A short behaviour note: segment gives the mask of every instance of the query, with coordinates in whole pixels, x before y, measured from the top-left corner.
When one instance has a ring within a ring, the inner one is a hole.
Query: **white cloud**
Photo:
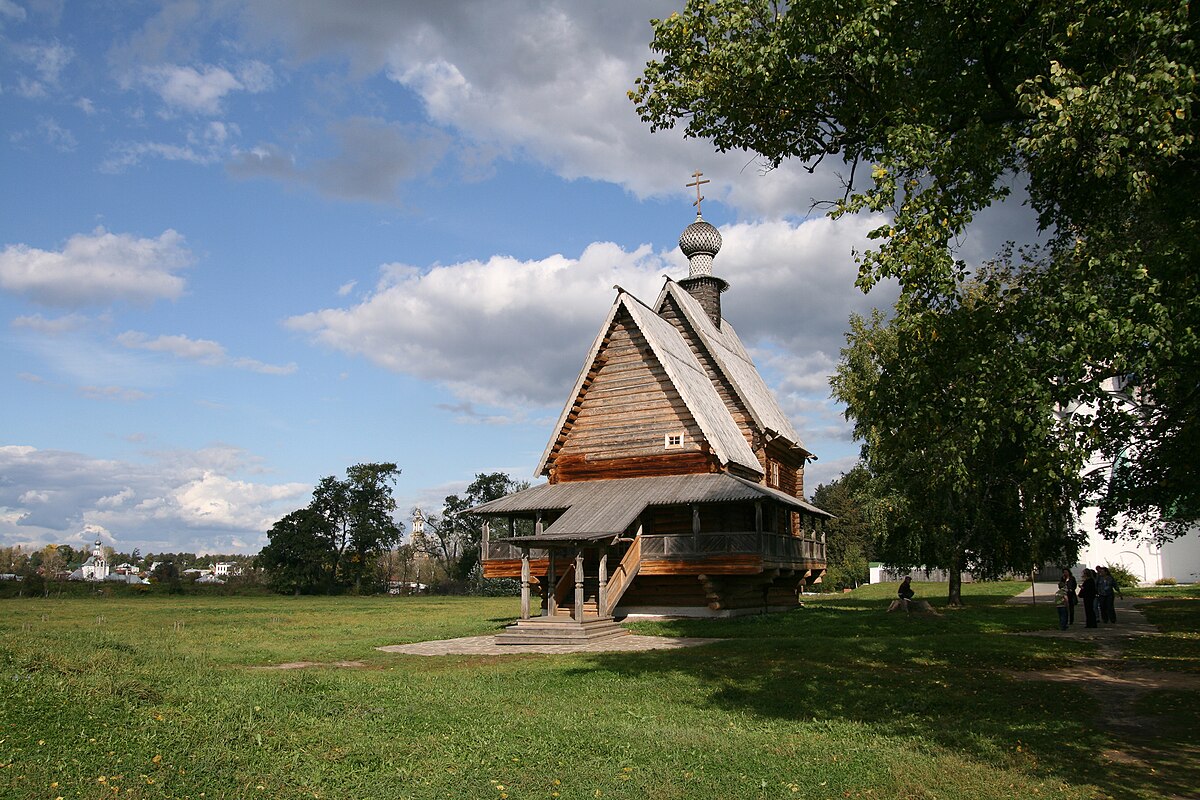
[[[197,138],[189,136],[190,144],[182,145],[159,142],[134,142],[121,144],[114,147],[111,154],[99,166],[101,172],[113,174],[119,173],[140,163],[147,158],[157,158],[167,161],[178,161],[203,166],[218,163],[225,157],[225,148],[216,147],[212,142],[206,142],[197,147]]]
[[[283,365],[270,364],[253,359],[244,357],[235,359],[231,362],[234,367],[262,374],[269,375],[283,376],[292,374],[296,372],[298,368],[295,363],[290,363]]]
[[[141,390],[118,386],[103,386],[86,385],[79,387],[80,394],[90,399],[103,400],[117,400],[127,402],[133,402],[150,398],[149,394]]]
[[[91,458],[83,454],[10,445],[0,447],[0,510],[0,544],[40,544],[95,540],[97,535],[111,542],[140,542],[143,550],[194,550],[206,541],[220,549],[222,542],[242,541],[241,550],[256,550],[271,523],[303,502],[312,486],[298,483],[276,483],[237,476],[255,463],[245,452],[224,446],[195,451],[160,453],[144,464]]]
[[[155,515],[179,519],[190,525],[198,527],[218,527],[257,532],[267,530],[277,517],[270,514],[264,515],[262,509],[296,497],[311,488],[302,484],[267,485],[238,480],[206,471],[203,475],[173,490],[169,498],[174,502],[155,507]]]
[[[23,21],[26,17],[26,13],[25,9],[10,0],[0,0],[0,15],[18,21]]]
[[[225,360],[226,354],[225,348],[215,341],[200,339],[192,339],[183,335],[164,335],[152,339],[142,332],[128,331],[117,336],[117,341],[127,348],[169,353],[180,358],[199,361],[208,364],[218,364]]]
[[[75,150],[78,145],[78,141],[69,129],[64,128],[55,120],[48,118],[39,118],[37,130],[43,141],[61,152],[69,152]]]
[[[36,76],[22,75],[18,77],[17,86],[18,93],[27,98],[36,98],[43,97],[58,88],[63,70],[74,58],[74,50],[56,41],[46,43],[18,43],[10,45],[9,52],[20,62],[32,68]]]
[[[282,365],[274,365],[249,358],[230,358],[225,347],[217,342],[205,339],[194,339],[184,335],[161,335],[153,338],[144,333],[135,331],[126,331],[116,337],[117,342],[127,348],[167,354],[181,359],[195,361],[208,366],[228,366],[269,375],[286,375],[294,373],[298,367],[293,363]]]
[[[222,113],[222,101],[228,95],[237,91],[259,93],[269,90],[274,85],[274,75],[270,67],[258,61],[250,61],[236,68],[237,74],[224,67],[215,65],[201,65],[199,69],[190,66],[167,64],[142,67],[138,74],[138,82],[155,92],[168,108],[203,115],[214,116]]]
[[[533,262],[504,257],[436,267],[424,273],[403,265],[389,265],[376,289],[357,305],[346,309],[327,309],[289,319],[288,326],[308,333],[327,346],[367,358],[388,369],[442,382],[468,401],[508,405],[551,403],[561,394],[563,378],[574,375],[618,283],[645,296],[655,291],[666,262],[645,247],[630,253],[610,243],[591,244],[577,260],[556,255]]]
[[[834,164],[823,166],[814,177],[793,163],[763,175],[754,156],[740,152],[717,154],[708,142],[684,139],[677,130],[652,135],[626,96],[651,55],[649,18],[665,16],[679,5],[671,0],[582,4],[563,0],[534,4],[513,0],[479,0],[442,4],[381,4],[367,0],[342,2],[335,7],[318,0],[250,0],[246,18],[252,36],[281,41],[302,59],[315,60],[332,54],[348,58],[357,77],[380,73],[418,95],[430,119],[457,135],[454,154],[461,169],[486,175],[491,157],[521,158],[544,164],[565,179],[586,178],[614,182],[638,196],[686,196],[685,177],[698,167],[713,180],[711,196],[732,204],[747,216],[807,215],[812,201],[842,195]],[[287,166],[279,153],[260,149],[257,174],[268,175]]]
[[[189,265],[192,259],[182,236],[173,230],[164,231],[158,238],[139,238],[126,234],[115,234],[98,227],[90,234],[78,234],[70,238],[61,251],[45,251],[22,244],[6,246],[0,253],[0,288],[48,306],[69,307],[97,306],[122,301],[145,305],[161,299],[176,299],[184,292],[184,279],[175,273]]]
[[[435,267],[425,272],[403,265],[389,265],[375,289],[354,306],[321,310],[289,319],[288,327],[308,333],[318,343],[367,359],[390,370],[441,382],[467,403],[465,416],[480,418],[471,403],[515,409],[554,406],[561,403],[613,298],[613,284],[619,284],[647,302],[654,301],[664,273],[685,278],[687,265],[679,252],[654,253],[646,246],[630,252],[610,243],[595,243],[574,260],[560,255],[527,262],[505,257]],[[827,397],[826,379],[836,360],[849,312],[891,302],[886,286],[868,298],[848,291],[857,272],[847,245],[862,241],[870,221],[846,218],[837,222],[820,219],[801,224],[774,222],[728,226],[721,231],[725,241],[714,271],[732,283],[724,298],[724,314],[747,344],[768,346],[780,386],[789,392]]]
[[[50,319],[44,317],[40,314],[34,314],[15,317],[10,323],[13,328],[28,330],[50,336],[54,336],[75,331],[87,326],[91,321],[88,317],[77,314],[70,314]]]

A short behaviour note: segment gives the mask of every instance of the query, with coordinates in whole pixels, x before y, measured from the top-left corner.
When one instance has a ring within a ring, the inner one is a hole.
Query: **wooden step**
[[[520,620],[495,637],[497,644],[515,645],[582,644],[613,637],[628,635],[628,631],[610,618],[598,618],[587,619],[582,623],[569,619],[545,617],[536,617],[526,620]]]

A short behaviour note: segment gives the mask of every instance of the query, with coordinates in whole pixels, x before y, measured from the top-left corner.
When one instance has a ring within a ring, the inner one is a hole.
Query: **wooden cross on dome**
[[[690,187],[695,187],[697,196],[693,204],[697,209],[697,216],[701,216],[701,202],[705,199],[700,193],[701,186],[710,182],[709,180],[701,180],[703,172],[695,171],[692,176],[695,180],[685,186]]]

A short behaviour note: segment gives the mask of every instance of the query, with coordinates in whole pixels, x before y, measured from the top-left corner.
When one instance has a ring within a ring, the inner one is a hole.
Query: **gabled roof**
[[[667,297],[674,299],[689,323],[699,336],[702,344],[712,356],[718,367],[733,387],[759,429],[779,435],[797,446],[803,446],[797,433],[758,371],[732,325],[723,319],[720,329],[716,327],[698,301],[675,281],[667,279],[654,307],[660,311]]]
[[[772,500],[799,511],[825,518],[833,518],[830,514],[802,500],[775,489],[725,473],[594,480],[539,485],[474,507],[469,513],[485,515],[505,515],[538,511],[566,509],[565,513],[543,531],[543,536],[567,538],[614,536],[622,534],[646,507],[654,506]]]
[[[624,290],[620,290],[584,362],[573,391],[565,405],[543,454],[535,474],[540,475],[545,471],[555,445],[564,431],[571,410],[578,401],[588,374],[619,311],[627,311],[703,434],[714,454],[724,464],[736,464],[761,474],[762,468],[754,454],[691,348],[674,326]]]

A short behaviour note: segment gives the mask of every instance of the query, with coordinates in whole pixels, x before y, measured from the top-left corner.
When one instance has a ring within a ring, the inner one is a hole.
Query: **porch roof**
[[[646,507],[658,506],[733,502],[769,499],[804,513],[828,519],[832,515],[802,500],[775,489],[725,473],[717,473],[583,481],[541,485],[470,508],[470,513],[488,516],[526,515],[535,511],[564,510],[563,514],[543,532],[541,539],[557,536],[569,538],[616,536],[622,534]]]

